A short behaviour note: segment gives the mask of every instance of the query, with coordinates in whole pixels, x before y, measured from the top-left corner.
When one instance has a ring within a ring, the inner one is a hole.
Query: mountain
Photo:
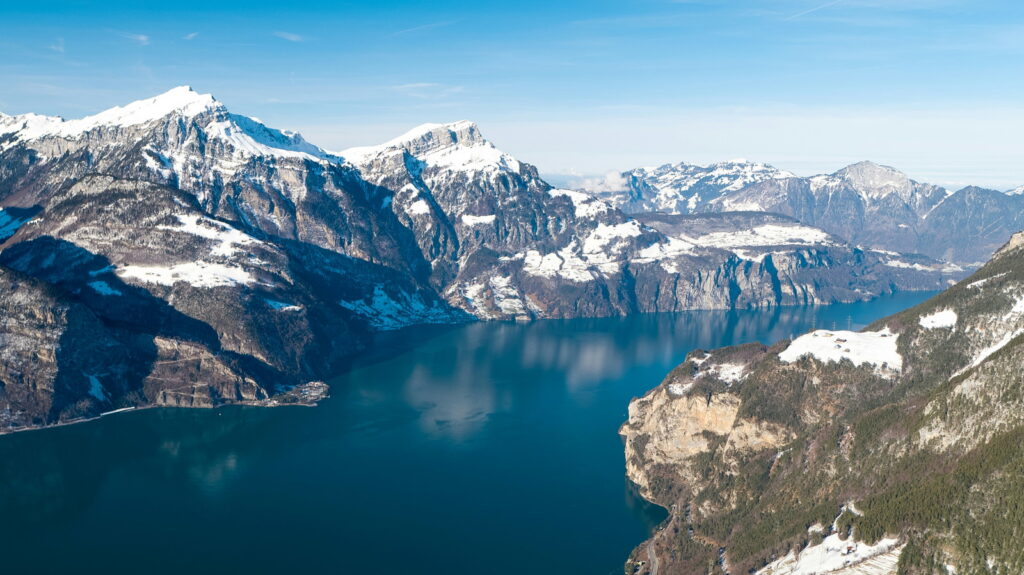
[[[34,115],[0,116],[0,269],[43,290],[50,309],[85,310],[124,350],[109,370],[81,369],[54,357],[55,374],[46,385],[32,385],[31,362],[0,368],[0,408],[12,413],[7,428],[61,422],[124,407],[152,405],[215,405],[228,402],[267,403],[299,386],[331,376],[378,331],[425,323],[454,323],[473,320],[597,316],[704,308],[752,307],[861,300],[898,289],[940,289],[961,271],[928,258],[863,250],[789,218],[767,214],[682,216],[676,219],[636,219],[588,194],[551,187],[528,165],[495,148],[472,122],[423,125],[385,144],[333,153],[229,110],[214,98],[183,87],[76,121]],[[81,332],[55,319],[48,337],[75,343]],[[7,322],[2,338],[34,330],[30,314]],[[14,279],[0,286],[4,299],[29,285]],[[49,400],[23,403],[25,385]],[[208,371],[224,384],[203,384]],[[92,395],[94,379],[105,392]]]
[[[755,211],[779,213],[791,216],[806,224],[824,229],[853,244],[876,249],[923,254],[961,265],[976,266],[983,262],[1014,232],[1024,226],[1024,196],[971,187],[952,192],[937,186],[916,182],[894,168],[861,161],[831,174],[800,178],[761,164],[745,164],[756,177],[739,177],[737,169],[725,170],[719,181],[726,186],[710,188],[690,175],[700,169],[684,164],[659,168],[656,172],[633,171],[624,173],[630,186],[620,191],[605,192],[606,198],[630,212],[660,211],[670,213],[691,213],[725,211]],[[633,200],[649,189],[657,201],[639,202]],[[713,165],[703,170],[718,173],[720,165]]]
[[[628,213],[660,212],[677,214],[703,212],[711,201],[727,193],[741,189],[751,184],[768,180],[796,177],[791,173],[782,171],[766,164],[737,160],[703,166],[685,163],[667,164],[654,168],[638,168],[621,174],[626,189],[619,191],[601,191],[598,195],[616,207]]]
[[[630,404],[628,423],[624,424],[628,475],[643,496],[670,510],[670,519],[631,556],[626,572],[799,574],[821,572],[844,574],[1019,573],[1024,567],[1022,547],[1024,442],[1024,233],[1018,233],[971,277],[920,305],[879,321],[859,332],[817,330],[771,346],[752,344],[692,353],[658,387]]]
[[[1007,195],[1024,195],[1024,185],[1021,186],[1013,189],[1006,192]]]

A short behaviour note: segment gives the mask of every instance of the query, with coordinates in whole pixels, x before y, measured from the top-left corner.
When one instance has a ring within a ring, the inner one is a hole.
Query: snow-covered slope
[[[1003,193],[969,186],[955,192],[934,185],[917,182],[895,168],[868,162],[858,162],[832,173],[803,178],[763,164],[724,163],[702,168],[684,164],[639,169],[624,173],[625,189],[601,193],[606,200],[631,212],[664,212],[678,214],[749,211],[780,213],[794,217],[806,224],[823,229],[849,242],[867,247],[909,253],[919,253],[961,265],[978,266],[1015,231],[1024,225],[1024,188]]]
[[[704,166],[686,163],[668,164],[657,167],[638,168],[621,174],[626,186],[623,190],[601,190],[600,195],[617,207],[628,213],[661,212],[673,214],[700,212],[711,202],[721,196],[743,188],[753,183],[771,179],[794,177],[794,175],[763,163],[753,163],[741,159]]]

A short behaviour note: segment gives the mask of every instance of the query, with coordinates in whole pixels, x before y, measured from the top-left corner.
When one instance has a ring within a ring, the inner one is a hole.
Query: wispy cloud
[[[783,19],[786,21],[792,21],[808,15],[821,10],[844,2],[846,0],[832,0],[832,1],[822,4],[789,16]]]
[[[457,21],[444,21],[440,22],[437,22],[425,24],[417,26],[396,31],[390,34],[389,36],[398,36],[428,30],[449,26],[455,24]]]
[[[49,46],[50,50],[61,54],[65,54],[65,42],[63,38],[58,38],[55,43]]]
[[[140,46],[148,46],[150,43],[150,38],[148,35],[135,33],[123,32],[117,32],[118,35],[134,42]]]
[[[186,35],[182,38],[183,40],[190,41],[194,39],[199,36],[199,32],[193,32]]]
[[[297,43],[305,41],[305,37],[298,34],[281,31],[276,31],[272,34],[277,37],[288,41]]]

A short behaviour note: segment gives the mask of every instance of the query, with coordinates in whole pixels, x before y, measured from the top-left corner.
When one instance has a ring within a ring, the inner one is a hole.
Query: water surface
[[[817,327],[855,328],[924,300],[930,293],[896,295],[867,303],[811,308],[785,308],[764,312],[694,312],[609,319],[418,328],[383,335],[375,348],[332,383],[332,398],[315,408],[152,409],[116,415],[83,424],[0,437],[0,573],[75,572],[136,573],[357,573],[416,574],[621,573],[625,557],[665,515],[633,496],[625,481],[622,443],[617,434],[629,401],[654,386],[691,350],[752,341],[772,342]]]

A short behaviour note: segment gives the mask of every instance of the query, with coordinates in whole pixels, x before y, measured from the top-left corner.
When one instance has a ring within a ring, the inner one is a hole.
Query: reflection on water
[[[417,328],[380,336],[377,346],[332,383],[332,398],[316,408],[186,410],[170,409],[137,411],[90,423],[0,438],[0,572],[55,572],[101,566],[108,572],[132,572],[142,563],[150,573],[174,573],[204,565],[202,571],[431,573],[523,573],[542,565],[555,572],[619,573],[625,556],[665,514],[636,497],[623,478],[622,444],[616,433],[630,399],[652,387],[691,350],[758,340],[770,343],[817,326],[857,327],[922,300],[927,294],[911,294],[864,304],[815,308],[784,308],[763,312],[699,312],[606,319]]]

